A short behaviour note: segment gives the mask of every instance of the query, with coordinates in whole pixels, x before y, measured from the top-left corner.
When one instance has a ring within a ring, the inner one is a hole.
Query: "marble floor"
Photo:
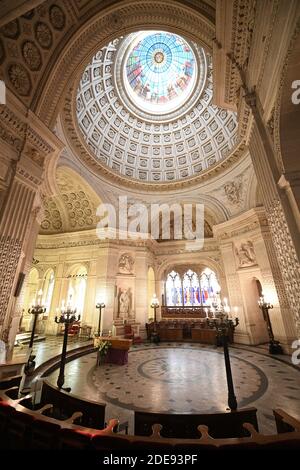
[[[45,362],[50,359],[57,355],[61,354],[63,341],[63,336],[47,336],[45,341],[33,343],[33,354],[35,355],[35,359],[36,367],[38,367]],[[79,347],[94,343],[92,339],[88,340],[84,338],[74,340],[74,339],[68,341],[67,349],[70,351]],[[21,355],[22,355],[23,351],[27,351],[27,345],[23,347],[19,346],[14,348],[13,358],[16,358]]]
[[[109,364],[96,365],[96,354],[92,353],[66,364],[65,386],[71,386],[73,393],[92,400],[107,403],[106,412],[106,419],[115,417],[129,422],[129,432],[133,432],[133,410],[153,411],[175,413],[201,413],[226,410],[227,406],[227,386],[223,354],[221,348],[197,344],[179,343],[161,343],[160,345],[148,344],[135,346],[130,350],[128,364],[124,366]],[[300,370],[288,363],[270,355],[262,348],[235,347],[230,350],[231,364],[236,395],[239,407],[255,406],[258,410],[260,430],[265,433],[275,433],[275,424],[273,418],[272,409],[281,408],[300,420]],[[59,372],[55,371],[48,379],[55,384]]]

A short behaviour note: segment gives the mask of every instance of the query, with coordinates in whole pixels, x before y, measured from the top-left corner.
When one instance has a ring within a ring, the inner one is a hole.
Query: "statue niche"
[[[118,297],[118,317],[122,319],[127,319],[132,318],[132,295],[131,290],[130,288],[122,289],[120,287]]]

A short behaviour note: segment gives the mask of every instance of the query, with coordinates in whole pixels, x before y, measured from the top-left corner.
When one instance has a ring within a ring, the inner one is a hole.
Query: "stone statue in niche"
[[[256,264],[256,257],[252,241],[242,242],[239,248],[236,248],[236,252],[239,262],[239,267],[243,267],[252,266]]]
[[[242,182],[240,181],[233,181],[228,183],[224,186],[224,190],[228,200],[231,204],[236,205],[240,203],[242,198]]]
[[[120,273],[131,274],[133,270],[134,262],[134,260],[130,254],[126,253],[125,253],[123,254],[122,254],[119,260],[119,271]]]
[[[119,289],[119,300],[118,304],[119,316],[120,318],[127,319],[131,317],[132,303],[132,295],[130,289]]]

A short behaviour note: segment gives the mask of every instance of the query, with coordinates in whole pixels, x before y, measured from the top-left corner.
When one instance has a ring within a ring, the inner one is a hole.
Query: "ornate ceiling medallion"
[[[129,97],[137,107],[139,107],[146,112],[162,115],[174,110],[183,105],[193,91],[198,75],[196,58],[192,48],[184,39],[174,34],[162,32],[147,32],[133,36],[133,40],[129,45],[125,61],[121,66],[125,72],[123,77],[126,91]]]

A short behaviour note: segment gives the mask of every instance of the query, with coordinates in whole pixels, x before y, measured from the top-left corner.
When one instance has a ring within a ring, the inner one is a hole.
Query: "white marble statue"
[[[119,308],[120,316],[124,318],[126,318],[129,316],[130,310],[130,297],[127,289],[125,289],[121,294],[119,300]]]

